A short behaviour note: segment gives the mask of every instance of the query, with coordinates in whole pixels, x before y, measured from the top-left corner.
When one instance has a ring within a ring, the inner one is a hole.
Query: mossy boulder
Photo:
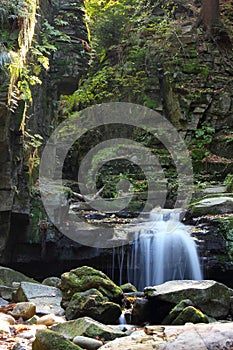
[[[200,310],[192,306],[187,306],[187,307],[183,309],[177,317],[172,321],[172,325],[183,325],[188,322],[194,323],[209,323],[209,320],[207,316],[203,314]]]
[[[113,324],[117,323],[119,318],[121,314],[121,309],[119,305],[113,302],[109,302],[107,298],[102,295],[99,291],[95,289],[91,289],[84,292],[78,292],[74,294],[66,309],[66,316],[67,320],[70,320],[86,316],[90,317],[96,320],[105,324]]]
[[[137,288],[132,284],[130,283],[126,283],[120,286],[120,287],[124,293],[130,293],[137,292]]]
[[[185,308],[188,306],[193,306],[193,302],[189,299],[185,299],[185,300],[180,301],[169,313],[162,322],[163,325],[168,325],[172,324],[172,323],[178,316],[183,310]]]
[[[32,344],[32,350],[82,350],[82,348],[68,340],[62,335],[55,332],[51,330],[38,330],[36,333],[36,338]]]
[[[101,292],[103,296],[114,302],[121,303],[123,297],[123,293],[120,287],[115,284],[109,277],[102,272],[88,266],[85,266],[73,269],[69,272],[63,273],[61,277],[61,284],[60,288],[62,292],[62,304],[65,308],[67,305],[67,301],[69,302],[74,294],[78,292],[83,292],[90,289],[94,288]]]
[[[27,282],[38,283],[38,282],[28,277],[22,273],[19,272],[12,269],[0,266],[0,284],[8,287],[12,287],[13,282],[20,282],[24,281]]]
[[[60,334],[61,334],[65,337],[70,340],[79,335],[88,336],[86,337],[94,338],[98,337],[99,339],[103,339],[104,341],[108,341],[112,340],[116,338],[124,337],[126,334],[123,332],[110,326],[101,323],[88,317],[85,317],[55,325],[50,328]]]
[[[200,310],[194,307],[192,301],[189,299],[185,299],[187,300],[183,300],[179,303],[172,309],[167,317],[163,320],[162,324],[167,325],[182,325],[188,322],[195,323],[209,323],[210,319]]]

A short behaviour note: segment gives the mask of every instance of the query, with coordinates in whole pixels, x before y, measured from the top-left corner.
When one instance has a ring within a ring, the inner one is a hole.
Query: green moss
[[[201,70],[200,64],[198,60],[197,59],[193,59],[189,61],[190,62],[184,63],[181,67],[182,71],[187,74],[198,74]]]
[[[61,277],[61,288],[63,295],[64,300],[70,300],[73,294],[77,292],[83,292],[93,288],[97,289],[100,292],[110,300],[120,302],[123,294],[122,290],[108,277],[102,272],[87,266],[83,266],[76,269],[71,270],[70,272],[64,273]]]
[[[209,323],[209,320],[207,316],[203,314],[200,310],[192,306],[188,306],[182,310],[175,320],[173,320],[172,325],[182,325],[188,322],[197,323]]]
[[[49,330],[38,330],[36,334],[36,338],[32,345],[32,350],[65,350],[82,350],[82,348],[81,348],[65,338],[65,337],[53,331]]]
[[[226,243],[226,247],[229,260],[230,258],[231,263],[233,263],[233,216],[228,218],[217,219],[217,220],[219,223],[218,228],[218,232],[224,239]]]

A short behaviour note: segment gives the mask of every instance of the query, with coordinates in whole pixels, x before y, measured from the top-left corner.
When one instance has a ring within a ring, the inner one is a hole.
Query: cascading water
[[[170,210],[162,209],[159,211],[152,211],[150,215],[150,221],[145,223],[145,227],[135,233],[136,235],[131,251],[128,252],[127,261],[127,267],[128,281],[134,284],[139,290],[143,290],[145,286],[157,285],[169,280],[178,280],[187,279],[202,280],[202,275],[196,245],[187,228],[184,224],[180,222],[180,212],[176,210]],[[120,253],[122,257],[123,252]]]

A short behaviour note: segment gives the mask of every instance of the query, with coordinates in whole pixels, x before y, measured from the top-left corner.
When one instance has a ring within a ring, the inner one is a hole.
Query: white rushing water
[[[164,210],[152,211],[150,215],[150,221],[145,224],[145,228],[136,233],[136,238],[133,244],[132,249],[127,255],[127,267],[128,281],[134,284],[139,290],[143,290],[145,286],[157,285],[170,280],[180,280],[187,279],[202,280],[202,275],[196,245],[187,228],[184,224],[180,222],[180,212],[176,210]],[[120,264],[120,271],[124,265]],[[123,275],[121,270],[120,275]]]

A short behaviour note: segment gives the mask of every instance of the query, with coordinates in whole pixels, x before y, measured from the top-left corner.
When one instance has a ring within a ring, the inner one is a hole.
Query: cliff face
[[[7,263],[11,260],[12,246],[31,228],[29,224],[31,220],[32,207],[30,203],[30,182],[35,181],[37,171],[35,167],[39,152],[40,140],[46,141],[56,124],[55,112],[60,94],[70,94],[77,88],[79,79],[87,71],[88,56],[83,43],[87,41],[86,27],[83,18],[82,1],[54,1],[40,0],[36,12],[32,13],[33,1],[26,1],[29,10],[27,15],[21,14],[17,8],[13,8],[17,20],[12,24],[11,17],[6,15],[2,24],[4,32],[8,32],[13,38],[9,50],[2,37],[2,47],[7,53],[7,49],[13,57],[18,55],[21,65],[26,69],[34,64],[33,70],[39,69],[38,76],[41,82],[35,85],[30,84],[31,103],[24,98],[17,85],[17,81],[22,81],[22,70],[12,83],[13,104],[15,98],[15,106],[9,102],[9,88],[13,74],[11,70],[2,67],[0,73],[1,85],[0,98],[1,102],[0,107],[0,233],[0,263]],[[39,47],[42,53],[36,53],[48,59],[50,68],[39,67],[40,61],[35,63],[34,49]],[[30,31],[32,33],[29,39],[25,33]],[[27,22],[24,27],[19,23]],[[53,47],[49,47],[49,40]],[[21,57],[23,52],[26,57]],[[24,38],[20,43],[20,37]],[[21,96],[15,96],[18,92]]]

